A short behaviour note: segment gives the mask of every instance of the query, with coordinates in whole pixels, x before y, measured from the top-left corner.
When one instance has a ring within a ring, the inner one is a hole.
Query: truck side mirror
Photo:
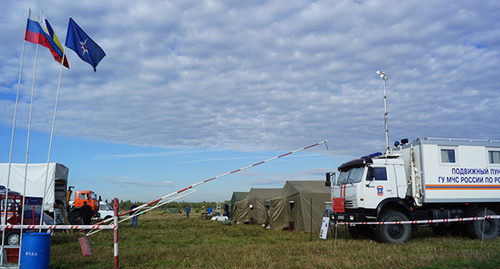
[[[375,176],[375,172],[373,167],[368,167],[368,180],[372,181],[373,179],[374,181]]]
[[[334,172],[327,172],[326,175],[326,179],[325,186],[330,187],[333,185],[331,184],[335,185],[336,183],[336,173]]]
[[[100,195],[99,198],[99,202],[102,202],[102,199]]]

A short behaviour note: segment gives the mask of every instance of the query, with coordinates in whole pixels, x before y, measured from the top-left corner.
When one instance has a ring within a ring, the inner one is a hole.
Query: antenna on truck
[[[386,74],[383,72],[379,70],[375,72],[381,77],[383,81],[384,99],[384,116],[385,128],[386,148],[386,157],[389,152],[390,149],[389,144],[389,140],[388,127],[387,120],[388,116],[387,107],[386,87],[386,82],[388,78]]]

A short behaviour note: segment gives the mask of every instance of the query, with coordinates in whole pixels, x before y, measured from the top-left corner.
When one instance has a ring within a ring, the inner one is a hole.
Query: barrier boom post
[[[119,205],[118,198],[114,198],[113,206],[114,212],[114,226],[115,224],[114,233],[114,269],[119,268],[118,257],[118,217]]]

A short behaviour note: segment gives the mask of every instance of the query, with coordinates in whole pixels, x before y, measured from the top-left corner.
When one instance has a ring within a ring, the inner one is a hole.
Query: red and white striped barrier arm
[[[130,213],[134,211],[138,214],[140,210],[144,208],[163,201],[170,197],[191,189],[200,185],[216,179],[222,177],[236,173],[244,170],[250,168],[272,161],[292,154],[301,151],[317,146],[321,144],[324,144],[328,142],[328,139],[320,142],[283,154],[248,166],[238,169],[204,180],[182,189],[167,195],[163,197],[137,207],[132,210],[130,210],[120,213],[119,216],[123,216]],[[111,221],[111,218],[106,220],[96,224],[102,224]]]
[[[69,230],[78,229],[115,229],[116,227],[114,224],[112,225],[0,225],[0,230],[9,229],[49,229],[51,230],[62,229],[66,230],[71,229]]]
[[[500,215],[486,215],[488,216],[480,217],[457,218],[451,219],[443,219],[425,220],[403,221],[399,221],[377,222],[339,222],[336,224],[345,225],[383,225],[406,224],[435,224],[440,223],[459,222],[474,221],[478,220],[491,219],[500,219]]]

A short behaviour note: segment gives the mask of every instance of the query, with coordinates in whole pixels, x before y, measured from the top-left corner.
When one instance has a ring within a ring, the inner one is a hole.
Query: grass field
[[[368,240],[346,240],[345,233],[341,231],[341,239],[335,240],[329,235],[328,240],[318,240],[318,233],[314,233],[310,242],[311,235],[307,233],[267,230],[257,225],[240,225],[224,226],[219,222],[200,218],[200,214],[193,214],[188,220],[181,214],[164,214],[160,211],[152,211],[139,217],[139,227],[132,228],[124,221],[119,230],[119,263],[121,268],[500,268],[500,238],[487,241],[474,240],[464,237],[434,236],[429,228],[423,228],[413,235],[408,243],[399,245],[382,244]],[[106,230],[89,237],[92,253],[90,257],[83,257],[78,240],[83,235],[79,233],[67,234],[58,231],[51,239],[50,268],[113,268],[113,231]]]

